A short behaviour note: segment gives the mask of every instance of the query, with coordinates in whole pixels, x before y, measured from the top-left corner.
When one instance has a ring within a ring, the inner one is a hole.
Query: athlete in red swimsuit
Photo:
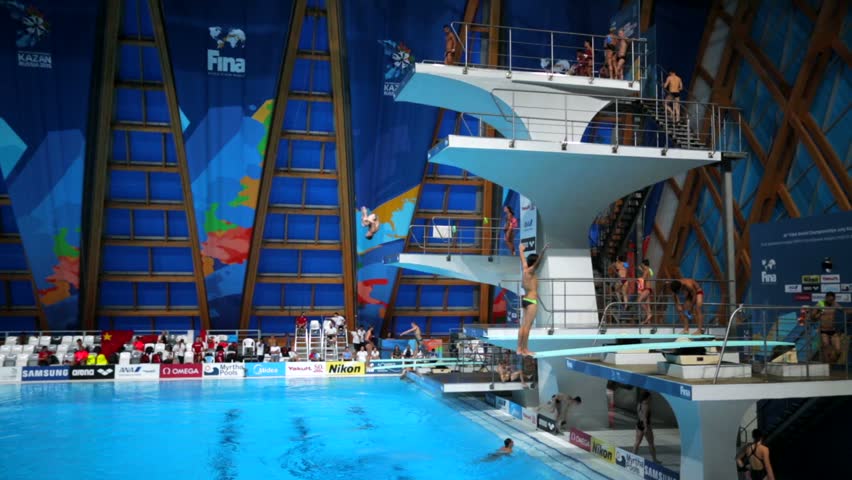
[[[518,221],[511,206],[506,205],[503,209],[505,214],[504,235],[504,239],[507,247],[510,251],[511,255],[515,255],[515,248],[514,239],[515,231],[518,227]]]
[[[674,302],[677,310],[684,324],[684,329],[682,333],[686,334],[690,333],[687,313],[690,312],[694,315],[697,325],[697,334],[703,334],[703,312],[702,310],[704,297],[704,293],[701,287],[695,280],[686,278],[672,281],[670,285]],[[679,294],[682,290],[685,296],[682,305]]]
[[[639,294],[637,301],[640,303],[645,314],[645,319],[640,323],[645,324],[650,324],[653,318],[651,304],[653,296],[653,282],[654,272],[651,268],[648,259],[643,259],[639,266],[640,276],[637,281]]]

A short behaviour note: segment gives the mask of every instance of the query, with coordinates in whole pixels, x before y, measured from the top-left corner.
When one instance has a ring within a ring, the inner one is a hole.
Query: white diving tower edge
[[[587,233],[596,215],[613,201],[652,184],[722,159],[714,133],[716,119],[705,123],[703,138],[700,122],[693,120],[695,131],[690,134],[689,119],[686,123],[687,149],[673,139],[675,124],[669,122],[663,105],[659,101],[649,109],[639,97],[625,97],[639,92],[639,82],[589,78],[533,72],[512,72],[418,62],[399,87],[395,100],[436,106],[470,115],[495,128],[504,138],[451,135],[428,152],[429,162],[457,167],[528,197],[539,209],[537,245],[551,244],[539,274],[540,278],[587,279],[594,278]],[[427,254],[405,254],[386,263],[493,285],[498,276],[504,280],[519,277],[517,262],[468,262]],[[593,281],[559,284],[561,297],[545,290],[554,288],[550,282],[540,284],[540,296],[554,299],[548,309],[555,318],[537,318],[536,324],[597,324],[597,309]],[[597,137],[589,139],[590,125],[614,131],[603,141]],[[631,142],[620,142],[625,129],[631,129]],[[716,111],[706,110],[709,119]],[[570,308],[563,304],[572,297]]]

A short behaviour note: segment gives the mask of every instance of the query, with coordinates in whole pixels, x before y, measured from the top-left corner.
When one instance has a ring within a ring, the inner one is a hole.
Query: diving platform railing
[[[624,62],[618,75],[618,44],[612,54],[607,53],[607,35],[513,27],[465,22],[454,22],[449,25],[461,49],[460,55],[453,61],[466,68],[482,68],[506,70],[510,78],[513,71],[543,72],[550,76],[565,75],[588,77],[590,85],[597,79],[625,80],[631,83],[644,79],[649,51],[647,39],[623,37],[626,44]],[[494,59],[486,52],[490,49],[499,52]],[[607,64],[611,56],[615,64],[613,69]],[[620,42],[621,38],[614,35],[613,40]]]
[[[619,146],[654,147],[660,149],[663,156],[671,148],[708,151],[711,158],[716,151],[742,153],[741,116],[739,110],[710,103],[686,101],[675,103],[665,99],[615,96],[595,97],[580,94],[559,92],[545,92],[534,90],[497,88],[490,91],[497,112],[463,112],[463,116],[471,116],[497,128],[510,142],[509,146],[514,147],[514,140],[538,140],[560,142],[565,146],[569,143],[587,143],[611,145],[613,153],[617,153]],[[468,136],[483,136],[468,129]]]
[[[471,219],[470,215],[443,215],[433,217],[423,224],[409,226],[409,247],[422,253],[443,254],[449,257],[455,254],[476,254],[486,250],[490,251],[491,257],[500,255],[501,240],[505,240],[505,227],[500,225],[503,219],[499,217],[493,218],[484,217]],[[515,243],[515,250],[517,250],[517,240]],[[514,232],[517,238],[517,227]]]

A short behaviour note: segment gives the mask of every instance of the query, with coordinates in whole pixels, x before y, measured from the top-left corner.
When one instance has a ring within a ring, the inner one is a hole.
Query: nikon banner
[[[326,374],[329,376],[339,376],[362,375],[366,373],[365,362],[345,362],[337,361],[335,362],[326,362]]]

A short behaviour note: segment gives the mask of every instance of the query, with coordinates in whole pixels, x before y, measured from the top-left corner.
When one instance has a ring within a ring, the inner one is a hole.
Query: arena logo
[[[209,75],[241,77],[245,76],[246,70],[246,59],[242,56],[237,56],[236,51],[229,55],[225,55],[226,49],[233,50],[239,48],[245,48],[246,34],[241,28],[229,27],[225,29],[219,26],[208,27],[209,36],[216,42],[216,49],[208,48],[207,53],[207,70]]]
[[[556,426],[556,422],[552,419],[541,414],[539,414],[537,418],[537,428],[547,431],[554,434],[557,430]]]
[[[762,259],[761,262],[762,269],[761,274],[761,284],[773,284],[777,283],[777,274],[769,272],[774,272],[776,267],[776,261],[773,259]]]
[[[16,32],[16,46],[21,49],[29,49],[34,47],[49,35],[51,26],[43,14],[33,4],[25,7],[22,3],[15,1],[1,2],[9,11],[10,17],[19,23],[19,28]],[[52,53],[26,50],[18,50],[17,55],[17,63],[19,67],[32,68],[52,69]]]

